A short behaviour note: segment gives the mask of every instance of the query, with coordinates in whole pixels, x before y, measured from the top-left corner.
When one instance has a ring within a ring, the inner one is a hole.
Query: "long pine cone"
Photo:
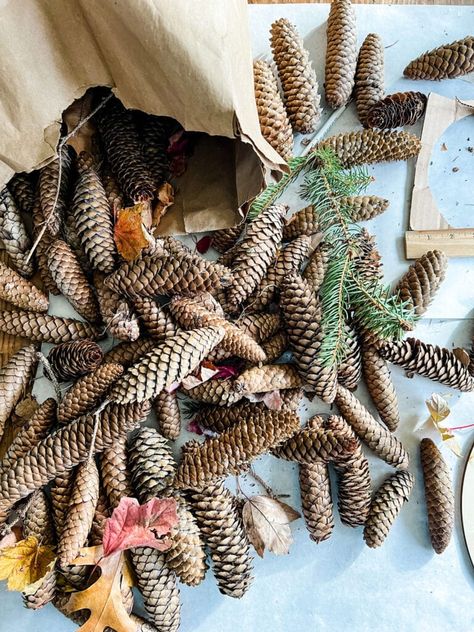
[[[59,296],[60,292],[51,276],[48,265],[49,249],[55,239],[46,227],[40,240],[37,245],[35,253],[37,266],[45,292]],[[38,194],[35,199],[32,215],[32,230],[34,238],[38,238],[44,227],[44,218],[41,209],[41,203]],[[30,274],[33,274],[33,266],[31,260],[28,265],[32,267]],[[29,275],[20,271],[24,277]],[[26,259],[26,252],[23,257]],[[15,267],[19,270],[18,266]]]
[[[238,319],[235,323],[238,327],[254,338],[259,344],[269,339],[278,332],[282,325],[282,320],[279,314],[257,313],[259,314],[250,314],[244,315]]]
[[[169,143],[169,137],[172,131],[171,127],[162,117],[141,112],[135,111],[134,113],[146,166],[150,171],[153,178],[156,190],[164,181],[169,179],[170,171],[170,159],[167,150]]]
[[[165,390],[158,394],[153,403],[153,407],[155,411],[159,431],[165,438],[173,441],[177,439],[181,430],[181,418],[176,391],[170,392]]]
[[[389,430],[395,431],[399,424],[400,419],[397,394],[391,379],[391,374],[386,362],[380,355],[376,347],[367,344],[363,346],[362,359],[362,363],[365,381],[368,391],[380,417]]]
[[[119,343],[104,355],[103,363],[116,363],[120,364],[125,368],[127,368],[139,361],[144,355],[151,351],[156,347],[156,343],[151,339],[141,337],[135,341]]]
[[[313,206],[310,205],[298,211],[285,221],[282,237],[283,241],[290,241],[303,235],[310,236],[316,233],[320,230],[317,214]]]
[[[96,369],[102,361],[103,357],[103,352],[97,343],[87,340],[78,340],[57,345],[50,350],[47,359],[56,379],[60,381],[67,381],[74,380]]]
[[[8,266],[0,262],[0,299],[6,301],[19,308],[34,312],[47,312],[49,305],[48,297],[32,283],[25,279]]]
[[[114,338],[124,341],[135,341],[140,335],[140,329],[138,320],[125,299],[104,284],[104,275],[99,272],[95,272],[93,278],[101,315],[110,335]]]
[[[212,404],[220,406],[229,406],[242,399],[243,395],[242,389],[237,389],[234,382],[230,380],[211,379],[191,389],[184,389],[182,386],[180,390],[190,398],[206,404]]]
[[[140,320],[148,335],[156,341],[161,341],[178,333],[179,328],[173,320],[167,309],[160,305],[154,299],[143,297],[139,297],[134,299],[134,306]]]
[[[6,187],[0,190],[0,241],[8,255],[10,261],[19,274],[25,277],[32,277],[34,270],[33,260],[27,261],[27,256],[31,246],[31,242],[22,219],[20,213],[12,196]]]
[[[245,225],[242,221],[238,224],[230,228],[222,229],[212,232],[212,246],[218,253],[224,253],[234,246],[240,237],[244,229]]]
[[[331,4],[330,12],[327,24],[327,43],[325,73],[325,89],[326,101],[334,110],[348,102],[352,92],[357,61],[357,49],[356,16],[350,0],[334,0]]]
[[[124,437],[115,442],[113,447],[106,450],[101,454],[99,459],[101,478],[108,503],[112,509],[118,506],[122,497],[132,497],[133,495],[127,456],[126,442],[126,438]]]
[[[384,49],[382,40],[378,34],[370,33],[365,39],[360,49],[358,57],[355,79],[355,93],[357,113],[360,121],[367,128],[367,116],[371,106],[382,98],[384,94]]]
[[[467,36],[465,38],[446,45],[441,46],[423,54],[408,64],[404,71],[404,75],[412,79],[417,79],[440,80],[446,78],[455,78],[466,74],[474,70],[474,36]]]
[[[420,92],[399,92],[387,96],[372,104],[367,113],[366,122],[368,127],[382,129],[391,129],[408,125],[414,125],[423,115],[426,109],[427,99],[426,95]]]
[[[383,213],[389,207],[389,201],[385,199],[375,196],[353,196],[349,197],[343,197],[339,199],[340,205],[349,209],[351,214],[352,220],[355,222],[367,221]]]
[[[436,250],[427,252],[415,261],[401,278],[394,289],[394,294],[398,294],[401,301],[406,301],[408,305],[413,307],[417,316],[423,315],[428,308],[445,276],[448,260],[445,254],[440,251]]]
[[[347,350],[343,359],[337,369],[337,380],[339,384],[350,390],[355,390],[361,378],[362,368],[362,363],[360,343],[357,333],[353,327],[346,324],[346,332]]]
[[[272,365],[264,365],[250,368],[244,371],[233,383],[233,387],[234,391],[241,394],[258,393],[270,392],[276,390],[282,390],[292,388],[298,388],[302,386],[302,381],[294,367],[289,364],[276,364]]]
[[[143,503],[162,495],[164,491],[172,485],[175,476],[176,466],[168,441],[155,429],[142,427],[132,436],[128,443],[128,462],[132,480],[132,485],[138,496],[139,500]]]
[[[0,439],[3,434],[6,422],[14,408],[26,390],[31,380],[33,379],[37,364],[37,358],[36,347],[32,344],[21,349],[10,358],[7,364],[0,369]]]
[[[9,311],[0,311],[0,331],[10,335],[24,337],[34,341],[43,342],[48,342],[53,344],[82,339],[96,339],[100,337],[100,333],[98,329],[91,324],[68,318],[43,314],[25,312],[18,310],[11,310]]]
[[[313,293],[318,294],[324,280],[328,266],[330,255],[330,250],[322,242],[311,256],[305,269],[302,275],[303,279],[307,282]]]
[[[262,347],[265,353],[267,358],[267,362],[272,363],[279,359],[288,348],[289,344],[288,338],[286,333],[282,331],[274,335],[273,337],[262,343]]]
[[[339,430],[335,431],[324,429],[318,422],[320,418],[312,418],[306,427],[301,429],[292,436],[286,441],[272,451],[273,455],[286,460],[295,461],[299,463],[312,463],[322,461],[326,462],[347,457],[353,453],[357,445],[353,437],[341,434]]]
[[[64,217],[69,189],[72,173],[72,166],[71,151],[69,146],[65,145],[61,147],[58,157],[40,169],[39,181],[38,183],[42,214],[51,235],[56,236],[60,233]]]
[[[24,172],[19,172],[14,175],[7,184],[7,186],[13,197],[17,205],[23,213],[30,214],[33,212],[33,208],[35,201],[35,186],[31,175]]]

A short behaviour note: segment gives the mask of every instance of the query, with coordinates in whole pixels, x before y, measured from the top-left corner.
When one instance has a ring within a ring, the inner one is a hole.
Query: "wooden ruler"
[[[459,257],[474,256],[474,228],[467,228],[459,229],[449,228],[440,230],[430,230],[408,231],[405,234],[406,255],[408,259],[414,259],[419,257],[429,250],[440,249],[449,257]]]

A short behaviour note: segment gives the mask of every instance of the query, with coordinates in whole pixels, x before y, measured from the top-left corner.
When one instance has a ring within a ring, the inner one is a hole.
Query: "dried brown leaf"
[[[119,253],[126,261],[131,261],[139,257],[143,249],[149,245],[150,237],[147,231],[147,225],[149,222],[149,207],[142,202],[131,207],[118,210],[116,222],[114,228],[114,239]]]
[[[174,203],[174,191],[173,187],[170,183],[166,182],[160,186],[157,192],[157,202],[153,209],[153,219],[152,226],[157,227],[170,206]]]

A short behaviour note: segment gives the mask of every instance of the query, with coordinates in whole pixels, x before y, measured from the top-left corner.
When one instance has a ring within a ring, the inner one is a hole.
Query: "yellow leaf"
[[[157,192],[157,202],[153,209],[153,226],[158,226],[162,218],[165,214],[170,206],[174,203],[174,190],[171,184],[165,181],[160,187]]]
[[[440,395],[434,392],[426,402],[431,417],[435,424],[438,424],[444,420],[451,412],[447,401]]]
[[[55,564],[56,558],[52,550],[47,546],[40,546],[36,537],[30,535],[27,539],[21,540],[11,547],[4,548],[0,550],[0,579],[6,579],[8,590],[23,591],[29,586],[33,584],[40,584],[46,575],[51,571]]]
[[[117,218],[114,229],[114,239],[119,253],[126,261],[131,261],[139,257],[143,249],[149,245],[149,239],[146,227],[149,221],[149,207],[143,203],[139,203],[132,207],[120,209],[117,214]]]

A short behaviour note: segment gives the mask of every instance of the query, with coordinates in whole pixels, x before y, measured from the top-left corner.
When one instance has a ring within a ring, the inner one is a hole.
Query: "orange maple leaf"
[[[130,261],[139,257],[143,249],[149,245],[149,239],[146,225],[149,220],[149,208],[142,203],[139,203],[134,206],[118,210],[117,217],[114,229],[114,239],[119,253],[125,260]]]

